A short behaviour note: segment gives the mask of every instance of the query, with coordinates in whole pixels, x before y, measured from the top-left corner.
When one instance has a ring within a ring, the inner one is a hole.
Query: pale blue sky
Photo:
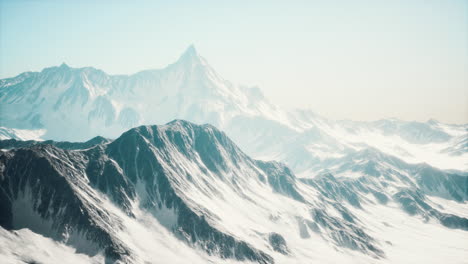
[[[274,103],[287,107],[306,107],[326,116],[339,119],[370,120],[389,117],[423,121],[432,118],[451,123],[468,123],[468,0],[449,0],[287,1],[94,1],[22,0],[12,1],[0,0],[0,78],[12,77],[24,71],[35,71],[64,62],[73,67],[93,66],[112,74],[129,74],[146,69],[161,68],[175,61],[192,42],[199,52],[221,75],[235,83],[259,86]]]

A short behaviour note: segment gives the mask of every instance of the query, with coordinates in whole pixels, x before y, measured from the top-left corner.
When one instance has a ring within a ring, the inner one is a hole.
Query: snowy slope
[[[10,264],[17,263],[71,263],[103,263],[103,259],[102,255],[97,255],[93,257],[90,257],[84,254],[77,253],[75,249],[33,232],[28,229],[21,229],[10,232],[1,227],[0,228],[0,255],[2,263]]]
[[[13,252],[36,261],[46,259],[43,252],[61,251],[85,262],[119,261],[126,263],[187,263],[216,263],[243,262],[266,263],[384,263],[390,262],[411,263],[438,263],[445,258],[452,263],[462,263],[468,254],[466,248],[460,246],[468,237],[466,176],[451,174],[423,164],[413,165],[376,150],[363,150],[329,164],[329,170],[312,179],[298,179],[288,167],[280,163],[255,160],[246,155],[222,132],[210,125],[197,125],[179,119],[162,126],[142,126],[129,130],[113,141],[96,140],[84,145],[80,143],[35,143],[9,142],[8,150],[0,153],[0,206],[2,213],[0,224],[6,230],[19,230],[19,237],[12,231],[2,230],[0,242],[8,246],[0,254],[15,263]],[[12,249],[26,237],[51,245],[33,249],[38,255]],[[424,253],[425,248],[436,249],[433,254]]]

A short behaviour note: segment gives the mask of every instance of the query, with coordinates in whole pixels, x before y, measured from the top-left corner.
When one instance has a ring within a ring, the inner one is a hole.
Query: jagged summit
[[[186,127],[191,128],[196,127],[200,127],[213,129],[221,133],[224,133],[211,124],[207,123],[203,124],[197,124],[193,122],[182,119],[175,119],[171,121],[166,123],[165,126],[173,127],[176,126]]]
[[[179,58],[177,62],[178,63],[185,62],[185,63],[189,62],[194,63],[198,63],[202,62],[202,58],[201,57],[198,53],[194,45],[192,43],[182,54]]]
[[[186,55],[198,55],[197,51],[194,45],[195,44],[190,44],[192,45],[189,45],[183,54]]]
[[[217,166],[223,167],[225,162],[221,161],[230,157],[249,159],[224,132],[209,124],[198,124],[180,119],[176,119],[163,125],[146,125],[133,128],[124,133],[110,145],[120,145],[124,142],[138,142],[145,144],[150,142],[161,149],[165,146],[173,146],[180,149],[181,148],[187,151],[191,148],[196,152],[204,152],[198,156],[202,156],[210,157],[222,149],[226,149],[227,156],[223,157],[219,156],[215,158]],[[134,140],[144,138],[144,141]],[[128,146],[129,143],[123,144]]]
[[[195,125],[194,123],[186,120],[180,119],[175,119],[171,121],[166,123],[166,125],[178,125],[187,126],[191,126]]]

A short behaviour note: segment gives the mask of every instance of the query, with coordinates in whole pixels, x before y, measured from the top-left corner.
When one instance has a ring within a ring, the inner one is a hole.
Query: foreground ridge
[[[400,205],[401,212],[416,218],[433,219],[450,228],[468,230],[468,218],[440,210],[427,195],[436,195],[462,202],[468,198],[466,188],[449,189],[449,197],[440,192],[440,185],[451,187],[466,185],[466,177],[447,173],[428,166],[412,165],[393,157],[366,151],[356,154],[356,161],[367,154],[377,158],[371,163],[355,166],[353,160],[343,159],[334,174],[325,174],[313,179],[299,179],[282,163],[254,160],[241,151],[225,134],[211,125],[198,125],[182,120],[175,120],[161,126],[141,126],[129,130],[113,141],[98,137],[85,143],[0,141],[3,150],[0,155],[1,227],[8,230],[18,230],[24,228],[67,245],[92,258],[103,256],[107,262],[138,263],[152,258],[151,248],[159,249],[158,254],[167,255],[167,261],[192,259],[196,262],[227,259],[265,263],[288,260],[299,261],[303,258],[301,250],[312,251],[317,242],[333,257],[340,258],[348,254],[385,260],[385,242],[376,234],[373,226],[366,226],[367,215],[362,213],[375,207],[383,208],[394,202]],[[355,172],[363,169],[363,178],[341,178],[350,168]],[[184,248],[184,254],[177,256],[174,248]],[[315,243],[310,246],[299,241]],[[137,240],[146,240],[143,245]]]

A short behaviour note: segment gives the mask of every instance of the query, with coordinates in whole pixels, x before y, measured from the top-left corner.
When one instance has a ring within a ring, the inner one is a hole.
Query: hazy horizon
[[[235,3],[204,2],[198,5],[188,2],[181,6],[160,2],[150,2],[137,6],[122,2],[111,5],[90,2],[74,3],[19,1],[11,2],[1,1],[0,8],[0,78],[12,77],[25,71],[38,71],[64,62],[73,67],[93,66],[109,74],[132,74],[143,70],[162,68],[174,62],[190,44],[194,44],[198,51],[220,75],[233,83],[259,87],[272,102],[286,108],[307,108],[329,118],[367,121],[393,117],[405,120],[425,121],[435,119],[445,123],[468,123],[468,3],[463,1],[417,1],[411,2],[357,1],[351,4],[344,1],[277,3],[262,2],[250,3],[248,7]]]

